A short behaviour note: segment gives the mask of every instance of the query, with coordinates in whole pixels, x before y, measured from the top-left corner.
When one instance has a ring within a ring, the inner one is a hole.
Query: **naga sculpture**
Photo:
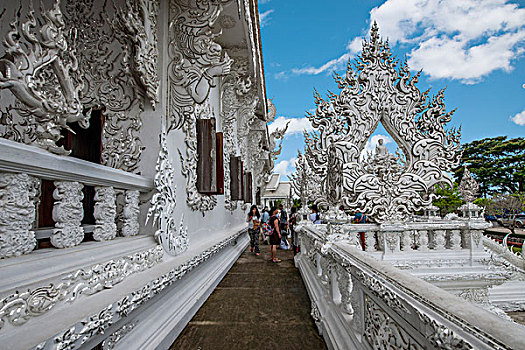
[[[348,208],[362,212],[379,222],[404,220],[407,216],[431,205],[433,197],[432,190],[435,184],[444,183],[453,184],[449,174],[450,169],[458,165],[461,155],[459,148],[460,130],[445,130],[445,126],[451,119],[452,112],[445,112],[444,90],[440,90],[436,96],[430,98],[427,91],[422,93],[416,86],[420,72],[412,77],[406,61],[401,64],[393,57],[388,44],[379,38],[377,23],[372,25],[370,41],[364,40],[362,53],[356,59],[354,72],[350,60],[344,78],[334,73],[334,78],[341,91],[338,95],[330,92],[326,101],[315,90],[316,115],[307,114],[316,131],[306,135],[307,155],[310,165],[323,179],[324,192],[328,194],[327,200],[330,205],[343,204]],[[363,160],[361,156],[366,143],[380,122],[399,145],[401,150],[396,156],[380,151],[377,156]]]

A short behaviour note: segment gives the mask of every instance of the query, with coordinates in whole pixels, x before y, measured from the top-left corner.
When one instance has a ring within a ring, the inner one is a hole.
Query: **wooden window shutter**
[[[215,119],[198,119],[196,124],[197,138],[197,153],[198,157],[197,168],[197,188],[200,193],[209,194],[215,194],[217,190],[216,152],[216,142]]]
[[[251,172],[246,172],[244,178],[244,202],[247,203],[251,203],[253,202],[252,193],[252,176]]]
[[[257,205],[261,205],[261,187],[257,187],[256,194],[256,203]]]
[[[242,193],[241,178],[242,180],[241,173],[241,164],[240,157],[230,156],[230,194],[231,200],[242,200]]]
[[[216,160],[217,182],[217,191],[216,193],[220,195],[224,194],[224,165],[223,142],[223,134],[224,133],[220,132],[216,134]]]
[[[244,171],[243,162],[242,162],[239,157],[240,167],[240,176],[239,178],[241,191],[240,192],[239,200],[244,200],[245,186],[245,178],[244,180],[245,175]]]

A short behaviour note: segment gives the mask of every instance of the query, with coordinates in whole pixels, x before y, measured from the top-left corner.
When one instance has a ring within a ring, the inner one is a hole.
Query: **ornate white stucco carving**
[[[308,114],[312,125],[318,130],[307,139],[308,154],[313,165],[325,179],[323,183],[325,193],[329,194],[327,202],[342,203],[347,207],[364,213],[379,222],[403,220],[409,215],[430,205],[433,197],[432,190],[435,184],[452,182],[447,172],[460,162],[459,142],[460,132],[453,129],[446,131],[445,126],[451,119],[452,112],[446,113],[444,103],[444,90],[440,90],[436,96],[429,98],[428,91],[423,93],[416,87],[419,74],[412,77],[406,62],[399,65],[392,55],[388,43],[380,39],[377,25],[373,23],[370,41],[364,41],[362,53],[355,62],[356,72],[349,63],[345,78],[336,74],[335,79],[341,91],[339,95],[331,93],[326,101],[315,91],[315,99],[317,107],[316,115]],[[402,152],[395,155],[381,152],[368,161],[361,161],[361,152],[380,121],[400,147]],[[326,181],[330,175],[335,181]]]
[[[132,60],[131,67],[138,83],[141,85],[153,108],[159,99],[159,91],[160,83],[157,72],[158,66],[157,27],[157,22],[160,0],[126,0],[126,7],[121,9],[114,25],[126,34],[131,43],[132,55]]]
[[[0,173],[0,258],[5,258],[22,255],[30,252],[36,247],[35,233],[31,230],[35,221],[36,209],[36,199],[40,182],[39,180],[26,174]]]
[[[125,237],[133,236],[139,234],[139,191],[135,190],[126,190],[124,197],[124,206],[122,214],[123,219],[123,223],[121,231],[121,235]]]
[[[168,130],[181,127],[185,123],[193,123],[191,115],[194,111],[195,105],[203,103],[207,99],[210,89],[215,86],[214,77],[229,74],[232,61],[226,53],[221,59],[222,47],[213,40],[221,34],[212,33],[212,27],[222,10],[222,5],[231,0],[224,0],[214,1],[208,0],[200,1],[196,0],[182,1],[171,0],[169,18],[170,24],[168,53],[171,61],[168,68],[169,95],[168,112],[168,118],[170,122]]]
[[[84,197],[82,190],[84,185],[78,182],[58,181],[54,181],[55,189],[53,193],[53,197],[55,201],[52,213],[52,217],[55,223],[55,228],[51,237],[51,243],[58,248],[65,248],[75,246],[81,243],[84,237],[84,230],[81,224],[84,214],[82,201]]]
[[[184,158],[181,151],[182,171],[187,180],[187,204],[193,210],[204,213],[214,208],[216,204],[216,197],[203,195],[198,192],[196,187],[197,145],[195,125],[198,118],[211,118],[208,110],[210,89],[216,86],[216,77],[227,75],[230,71],[232,61],[225,52],[222,58],[222,47],[213,40],[221,33],[216,34],[212,32],[212,27],[221,13],[223,5],[230,0],[213,1],[209,0],[202,1],[192,0],[183,2],[171,0],[169,18],[170,23],[168,52],[170,61],[168,68],[168,110],[169,130],[181,127],[185,135],[186,150]]]
[[[131,332],[135,327],[136,325],[136,321],[132,321],[132,322],[126,324],[121,327],[116,331],[111,334],[107,339],[103,341],[102,346],[102,350],[109,350],[114,349],[115,345],[127,334]]]
[[[231,180],[230,163],[229,164],[230,156],[236,155],[238,149],[242,147],[238,135],[238,128],[237,124],[239,120],[240,110],[242,106],[252,106],[255,95],[251,93],[254,88],[254,78],[250,75],[248,59],[235,56],[231,71],[229,74],[224,77],[221,86],[221,97],[222,105],[221,114],[223,137],[224,142],[223,146],[224,160],[224,186],[225,206],[227,210],[234,211],[237,207],[237,201],[232,201],[230,184]]]
[[[160,149],[156,167],[156,174],[154,180],[156,191],[151,200],[151,206],[148,211],[146,221],[146,225],[151,217],[152,223],[158,225],[158,230],[154,233],[156,238],[166,251],[171,255],[176,255],[185,251],[188,246],[188,241],[187,234],[182,225],[182,218],[181,221],[181,228],[177,231],[175,220],[176,194],[175,175],[174,170],[168,156],[167,139],[166,131],[163,125],[160,137]]]
[[[161,261],[163,256],[163,249],[159,246],[148,250],[111,260],[101,264],[94,265],[86,269],[80,269],[63,277],[62,281],[58,284],[51,284],[22,292],[16,292],[0,300],[0,330],[4,327],[7,321],[14,326],[22,325],[30,319],[41,315],[47,312],[63,301],[73,303],[82,295],[92,295],[106,289],[111,288],[121,282],[130,275],[147,270]]]
[[[101,0],[93,0],[89,2],[82,2],[67,0],[65,8],[66,22],[70,28],[70,33],[75,33],[75,37],[68,38],[76,50],[80,69],[84,78],[84,87],[80,94],[83,106],[89,109],[87,113],[92,109],[103,109],[104,127],[102,138],[102,164],[126,171],[136,171],[143,148],[141,141],[138,135],[142,124],[140,114],[143,108],[143,104],[136,91],[136,80],[133,75],[134,70],[131,66],[133,52],[141,51],[133,40],[129,40],[129,33],[117,28],[113,23],[117,22],[115,11],[110,11],[110,4]],[[150,56],[143,65],[150,66],[154,57]],[[141,14],[135,12],[129,17],[136,18],[141,18]],[[130,7],[127,11],[138,11],[138,7]]]
[[[114,239],[116,237],[117,229],[115,220],[116,218],[116,195],[113,187],[95,187],[95,196],[94,217],[96,221],[93,234],[93,238],[98,241],[102,241]]]
[[[472,176],[470,172],[465,165],[463,176],[460,183],[458,187],[459,192],[463,198],[467,203],[471,203],[475,200],[479,190],[479,186],[475,179]]]
[[[187,121],[181,126],[185,134],[185,141],[186,149],[184,157],[182,150],[178,149],[181,162],[181,171],[186,179],[186,192],[187,196],[186,201],[187,205],[194,211],[201,211],[203,215],[207,211],[211,210],[217,205],[217,200],[215,196],[205,195],[198,192],[197,185],[197,167],[198,157],[197,150],[196,119],[206,119],[211,117],[211,109],[207,100],[205,103],[196,105],[193,112]]]
[[[92,337],[100,333],[119,320],[127,316],[133,311],[181,278],[228,246],[237,241],[240,235],[245,234],[247,231],[242,231],[227,238],[182,264],[177,266],[165,274],[151,281],[141,288],[129,294],[108,306],[99,312],[88,317],[57,335],[40,344],[40,349],[53,349],[57,347],[61,349],[73,348],[77,348],[88,341]]]
[[[83,108],[78,94],[83,87],[83,80],[79,74],[75,48],[69,46],[66,37],[66,30],[60,7],[60,0],[55,0],[52,7],[47,10],[41,6],[41,19],[37,19],[33,6],[33,2],[29,2],[29,9],[25,20],[19,19],[20,11],[10,24],[11,28],[3,42],[6,54],[0,60],[0,89],[9,89],[16,98],[18,102],[13,110],[24,120],[22,124],[31,129],[29,141],[44,149],[60,154],[69,154],[67,150],[54,144],[61,138],[61,128],[67,128],[67,123],[77,122],[83,127],[87,127],[89,118],[82,113]]]

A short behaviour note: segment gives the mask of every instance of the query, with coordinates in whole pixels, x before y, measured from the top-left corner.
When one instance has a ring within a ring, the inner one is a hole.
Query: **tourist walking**
[[[268,207],[264,207],[263,212],[261,216],[261,221],[263,240],[263,244],[269,244],[269,238],[271,234],[271,229],[269,223],[270,216]]]
[[[316,204],[313,204],[311,207],[312,212],[311,213],[309,216],[309,220],[313,222],[315,224],[320,224],[322,223],[320,214],[318,208]]]
[[[260,220],[260,215],[256,205],[252,205],[249,212],[247,216],[248,227],[248,231],[250,238],[250,250],[253,254],[254,250],[257,256],[260,255],[259,242]]]
[[[272,230],[272,234],[270,236],[270,245],[271,261],[275,263],[281,262],[281,260],[277,258],[276,254],[277,248],[281,241],[281,236],[279,224],[279,220],[277,216],[278,210],[275,206],[270,211],[271,216],[269,220],[269,224]]]

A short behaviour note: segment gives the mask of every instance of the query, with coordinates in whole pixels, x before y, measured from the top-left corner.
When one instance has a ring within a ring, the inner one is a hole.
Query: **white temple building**
[[[245,211],[273,169],[270,145],[276,143],[268,134],[267,124],[274,116],[266,99],[257,4],[255,0],[228,1],[196,0],[52,0],[3,1],[0,7],[0,196],[0,349],[60,349],[93,348],[148,349],[169,347],[247,245]]]
[[[276,157],[280,152],[286,128],[268,132],[267,124],[275,119],[276,109],[266,95],[257,0],[25,0],[0,3],[0,314],[0,349],[168,349],[249,245],[245,212],[252,204],[278,200],[291,201],[292,188],[304,204],[313,202],[323,209],[323,225],[303,222],[298,227],[300,249],[292,260],[302,276],[312,306],[307,309],[329,349],[525,349],[525,328],[507,317],[510,311],[525,311],[525,260],[482,235],[486,226],[479,207],[472,204],[473,184],[463,186],[466,202],[461,216],[441,220],[431,214],[420,218],[414,213],[431,208],[433,185],[450,182],[450,170],[460,160],[460,132],[443,128],[453,114],[445,112],[442,90],[433,99],[419,91],[407,65],[395,62],[387,42],[380,40],[375,24],[354,71],[350,65],[345,77],[334,76],[342,93],[330,95],[327,101],[315,94],[317,112],[309,117],[315,130],[306,137],[306,147],[293,182],[281,182],[279,175],[272,174]],[[404,155],[384,152],[374,158],[360,160],[361,151],[380,122],[401,146]],[[376,222],[354,226],[339,206],[369,215]]]

